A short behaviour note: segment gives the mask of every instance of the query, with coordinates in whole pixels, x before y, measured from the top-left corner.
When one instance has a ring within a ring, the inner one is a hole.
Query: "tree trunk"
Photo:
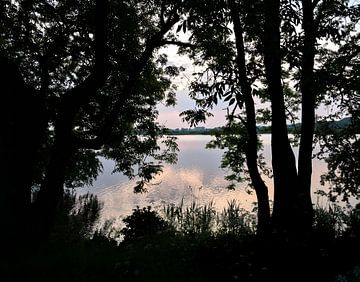
[[[280,32],[280,0],[267,0],[264,7],[265,11],[264,36],[264,58],[266,75],[271,103],[272,117],[272,138],[271,142],[272,154],[272,162],[274,178],[274,197],[273,216],[272,214],[274,228],[278,230],[290,231],[294,229],[296,225],[295,213],[296,207],[297,175],[295,157],[289,142],[288,137],[284,100],[281,78]]]
[[[268,194],[268,189],[260,175],[257,164],[258,154],[257,147],[258,143],[256,125],[255,108],[251,89],[246,70],[245,51],[243,37],[243,30],[239,15],[239,10],[234,0],[230,0],[229,3],[231,11],[231,16],[233,21],[237,53],[236,61],[238,70],[238,79],[245,102],[246,118],[246,126],[248,135],[246,147],[246,160],[252,184],[256,192],[258,203],[258,234],[268,234],[270,223],[270,210]]]
[[[16,65],[6,58],[2,56],[0,58],[0,75],[2,88],[1,99],[0,120],[2,131],[0,138],[0,157],[3,163],[1,174],[2,198],[0,212],[3,218],[2,223],[1,242],[5,243],[4,249],[16,246],[20,247],[29,241],[24,239],[26,234],[29,234],[30,224],[31,188],[37,160],[37,154],[42,142],[47,124],[45,112],[45,108],[41,101],[37,96],[34,90],[26,86],[20,73]],[[7,244],[14,241],[15,245]]]
[[[304,41],[302,59],[301,81],[302,103],[302,121],[298,165],[298,177],[299,189],[297,197],[299,202],[298,206],[303,212],[302,220],[303,219],[302,225],[307,229],[311,229],[313,214],[311,196],[311,185],[312,163],[312,150],[315,119],[315,103],[314,80],[313,74],[315,51],[315,35],[314,24],[313,5],[311,0],[302,0],[303,17]]]
[[[74,149],[72,137],[72,124],[71,120],[66,119],[64,120],[59,120],[55,126],[55,137],[54,144],[52,148],[49,163],[46,169],[45,178],[41,186],[34,205],[35,235],[40,239],[46,238],[50,233],[53,227],[57,213],[61,207],[64,190],[64,185],[66,174],[66,169],[71,159]]]
[[[40,188],[34,207],[34,220],[38,221],[35,225],[35,231],[40,237],[49,235],[54,223],[57,210],[60,208],[64,191],[64,184],[66,175],[66,169],[76,148],[73,136],[73,128],[76,117],[80,109],[90,101],[90,99],[96,95],[98,89],[103,86],[108,75],[106,50],[107,42],[107,31],[108,1],[102,0],[96,0],[95,15],[96,24],[95,29],[95,63],[91,74],[81,83],[63,95],[59,107],[55,124],[55,132],[54,143],[51,150],[50,160],[45,172],[45,178]]]

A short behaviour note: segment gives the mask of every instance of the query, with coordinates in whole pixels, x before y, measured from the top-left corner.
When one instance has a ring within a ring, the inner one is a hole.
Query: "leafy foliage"
[[[264,1],[209,1],[195,1],[188,16],[188,29],[191,33],[190,41],[197,47],[191,49],[183,48],[180,52],[189,54],[199,68],[190,86],[190,95],[195,101],[198,108],[183,112],[184,119],[193,125],[204,121],[214,105],[221,100],[226,108],[228,124],[222,135],[216,135],[216,139],[208,147],[218,147],[226,150],[221,166],[229,168],[234,172],[227,177],[231,182],[230,187],[234,187],[237,181],[250,180],[246,166],[246,151],[249,125],[253,122],[245,110],[247,100],[260,98],[262,105],[256,109],[256,124],[266,124],[273,118],[268,106],[270,96],[265,86],[263,32],[264,34]],[[359,4],[344,0],[340,1],[316,1],[310,6],[313,20],[312,33],[315,63],[312,70],[314,82],[311,88],[315,98],[312,108],[323,107],[332,108],[336,112],[323,118],[328,122],[347,116],[352,116],[352,125],[345,131],[323,131],[315,141],[319,140],[323,151],[317,156],[324,159],[328,164],[329,173],[323,176],[322,181],[330,184],[332,200],[341,194],[346,201],[351,196],[359,197],[358,147],[359,119],[359,47]],[[301,125],[298,120],[302,99],[310,93],[303,93],[304,50],[306,21],[303,8],[306,2],[296,1],[280,1],[280,43],[282,66],[282,87],[285,100],[285,109],[288,120],[293,124],[292,133],[296,133],[292,142],[299,143]],[[245,54],[245,74],[239,82],[239,67],[236,62],[238,53],[234,22],[231,13],[238,12],[239,20],[242,30],[243,50]],[[252,97],[246,98],[243,79],[248,79]],[[266,174],[270,175],[270,170],[265,168],[259,153],[258,167]],[[214,9],[208,9],[212,4]]]
[[[317,206],[315,209],[315,213],[313,225],[314,229],[315,236],[316,236],[321,240],[333,240],[343,235],[346,229],[349,222],[349,213],[347,208],[343,208],[336,204],[332,204],[327,207]]]
[[[260,240],[253,235],[254,221],[255,214],[245,211],[233,200],[222,212],[211,216],[213,222],[218,222],[213,233],[199,233],[195,236],[183,234],[179,228],[176,232],[157,232],[155,227],[146,237],[141,236],[134,240],[124,240],[118,244],[104,236],[107,231],[114,229],[109,222],[102,232],[89,237],[65,241],[56,240],[37,251],[25,252],[15,259],[10,256],[9,263],[3,263],[0,267],[5,281],[28,279],[32,281],[61,279],[82,280],[89,280],[93,279],[105,281],[121,280],[130,281],[141,281],[148,280],[155,281],[171,279],[173,281],[218,281],[222,279],[228,281],[234,280],[234,276],[245,281],[256,281],[273,280],[281,278],[288,279],[288,274],[283,272],[283,268],[293,269],[301,280],[315,279],[325,281],[357,281],[358,273],[358,258],[350,255],[348,251],[356,253],[358,248],[359,233],[352,232],[359,229],[359,208],[355,209],[350,212],[335,206],[331,209],[320,207],[319,216],[314,226],[316,231],[327,232],[326,241],[322,236],[313,244],[295,244],[280,242],[273,238],[264,238]],[[132,227],[137,230],[145,230],[144,223],[150,223],[154,226],[162,226],[159,213],[148,208],[138,208],[128,217],[134,219]],[[347,214],[352,218],[346,226],[343,215]],[[173,226],[172,220],[179,216],[164,219],[168,224]],[[171,209],[179,211],[179,207],[169,206],[164,209]],[[66,233],[58,233],[58,237],[73,235]],[[200,217],[193,221],[201,221],[202,214],[198,213]],[[335,229],[339,237],[332,237]],[[208,210],[198,206],[198,210]],[[67,228],[57,232],[69,231]],[[337,224],[332,226],[334,218]],[[271,256],[276,251],[277,256]],[[335,275],[338,280],[334,280]]]
[[[173,38],[173,32],[159,37],[167,21],[176,23],[174,15],[180,10],[172,1],[161,2],[151,1],[110,1],[108,10],[106,30],[102,38],[94,38],[98,28],[95,1],[60,2],[48,1],[13,1],[3,5],[1,13],[0,52],[18,65],[27,85],[35,90],[37,96],[43,101],[47,116],[43,117],[48,125],[40,152],[36,174],[33,185],[38,186],[43,182],[58,126],[71,109],[63,109],[67,99],[73,101],[74,108],[81,104],[75,115],[72,130],[74,151],[67,169],[65,183],[66,187],[77,187],[91,183],[101,171],[100,156],[113,159],[116,163],[115,170],[123,172],[131,178],[138,176],[140,180],[137,190],[142,190],[143,186],[154,175],[160,172],[163,162],[174,162],[176,158],[176,144],[170,140],[163,142],[166,148],[162,153],[157,141],[163,136],[163,128],[155,121],[158,115],[156,104],[163,100],[173,105],[175,87],[171,82],[171,78],[178,75],[181,68],[168,64],[166,56],[160,54],[153,56],[164,40]],[[89,93],[76,95],[71,93],[94,75],[106,74],[103,84],[94,95]],[[150,162],[145,162],[146,156],[152,157]],[[102,69],[96,69],[98,65],[102,65]],[[133,167],[138,167],[138,172],[134,171]],[[100,57],[101,51],[106,59]]]
[[[234,121],[230,123],[220,131],[215,133],[215,139],[209,142],[206,147],[211,149],[214,148],[226,149],[222,157],[221,166],[223,168],[231,168],[231,174],[225,176],[225,179],[230,182],[228,189],[234,189],[239,182],[247,182],[251,187],[251,179],[248,171],[246,168],[246,155],[248,138],[246,129],[242,123]],[[264,175],[271,177],[271,171],[265,163],[261,154],[259,154],[258,160],[258,166]],[[259,139],[258,142],[258,148],[260,149],[263,147]],[[251,194],[251,189],[247,191]]]
[[[317,138],[321,147],[321,152],[317,156],[323,159],[328,163],[328,173],[322,176],[322,184],[329,183],[331,190],[329,195],[332,200],[336,200],[340,195],[344,201],[348,201],[350,197],[359,198],[359,158],[357,157],[359,153],[359,143],[357,134],[359,133],[359,114],[360,110],[359,95],[359,47],[358,49],[359,39],[358,34],[355,30],[359,22],[359,5],[355,5],[340,11],[347,14],[351,21],[341,22],[342,27],[341,32],[342,40],[337,49],[328,48],[322,51],[321,63],[325,66],[316,73],[317,79],[323,82],[318,85],[321,97],[325,100],[329,114],[324,117],[319,117],[319,126],[317,132]],[[343,118],[345,116],[350,117],[350,123],[344,127],[337,128],[331,125],[333,121]]]
[[[330,136],[324,137],[323,141],[326,137],[326,144],[322,145],[326,147],[327,154],[323,150],[321,154],[328,164],[328,172],[322,176],[321,181],[322,184],[329,183],[331,189],[329,193],[330,200],[335,201],[339,196],[344,201],[348,202],[351,197],[359,199],[360,195],[360,184],[359,158],[358,158],[360,151],[359,140],[355,139],[351,139],[345,135],[340,135],[335,133]]]
[[[155,235],[168,229],[167,223],[154,211],[153,211],[150,206],[142,208],[142,209],[138,207],[134,209],[132,214],[124,218],[123,221],[125,223],[125,227],[120,231],[123,236],[125,241],[129,241],[137,239],[145,239]]]

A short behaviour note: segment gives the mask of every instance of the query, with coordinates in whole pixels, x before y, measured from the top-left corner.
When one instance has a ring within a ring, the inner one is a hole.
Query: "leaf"
[[[180,23],[177,27],[176,33],[180,32],[180,31],[182,27],[182,26]]]
[[[229,103],[229,106],[233,105],[235,103],[236,99],[234,98],[232,98]]]
[[[213,96],[213,101],[216,106],[218,102],[218,99],[216,95]]]
[[[182,25],[183,32],[186,33],[187,27],[187,21],[185,20]]]

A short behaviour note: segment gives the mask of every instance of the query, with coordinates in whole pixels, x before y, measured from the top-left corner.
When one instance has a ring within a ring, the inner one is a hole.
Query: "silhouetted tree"
[[[166,55],[155,56],[155,51],[165,44],[173,43],[171,29],[180,19],[180,9],[178,1],[95,1],[59,2],[35,1],[15,1],[2,6],[1,14],[0,47],[3,94],[1,121],[5,127],[1,139],[3,161],[8,164],[4,173],[6,180],[3,186],[6,191],[4,200],[7,204],[2,211],[8,220],[6,229],[13,233],[18,233],[13,229],[28,215],[31,201],[31,189],[39,190],[33,200],[34,219],[42,232],[47,233],[52,224],[57,210],[61,204],[64,184],[69,187],[77,187],[91,182],[102,169],[98,156],[115,159],[116,164],[115,170],[122,171],[129,177],[141,177],[135,190],[142,191],[146,182],[161,171],[162,163],[175,161],[176,145],[171,138],[164,141],[167,150],[161,152],[157,142],[163,130],[155,121],[157,116],[156,102],[166,99],[169,104],[174,103],[174,94],[170,78],[179,72],[177,67],[167,65]],[[149,156],[153,159],[147,162],[145,156]]]
[[[271,130],[272,166],[274,182],[274,205],[272,217],[273,227],[279,230],[289,231],[299,234],[310,231],[313,215],[311,197],[312,151],[315,122],[315,109],[322,103],[327,102],[321,89],[320,72],[331,73],[331,68],[323,62],[324,55],[328,53],[327,46],[331,44],[335,48],[344,48],[344,39],[348,37],[355,39],[358,33],[355,27],[358,22],[358,6],[350,5],[348,1],[287,1],[272,0],[268,1],[206,1],[196,1],[192,4],[186,26],[191,33],[190,41],[198,47],[189,49],[183,48],[182,52],[188,51],[197,64],[202,67],[191,87],[191,94],[197,102],[198,108],[184,112],[185,119],[194,124],[205,119],[211,112],[212,106],[222,99],[228,104],[228,124],[223,133],[210,145],[228,149],[224,156],[222,166],[231,168],[234,173],[227,178],[232,181],[241,181],[245,178],[250,181],[256,192],[259,204],[259,229],[269,224],[269,210],[267,202],[267,190],[259,172],[268,173],[257,151],[260,147],[257,137],[256,122],[271,122]],[[296,118],[296,113],[301,109],[300,149],[297,163],[288,135],[287,120]],[[270,102],[270,111],[264,106],[255,108],[254,97],[262,102]],[[356,77],[356,69],[348,69],[351,76]],[[327,81],[330,85],[334,85],[334,81]],[[339,98],[335,97],[335,104]]]
[[[330,185],[329,197],[333,202],[340,196],[342,200],[347,201],[352,197],[359,199],[360,193],[360,174],[359,157],[360,144],[358,136],[360,132],[360,106],[359,83],[360,68],[359,65],[360,56],[359,43],[359,36],[354,33],[350,24],[347,28],[342,31],[341,38],[335,31],[333,35],[343,42],[338,48],[330,48],[323,51],[321,62],[324,67],[316,72],[317,80],[323,82],[318,84],[320,97],[327,102],[326,105],[329,113],[325,116],[319,116],[316,129],[316,133],[321,149],[317,157],[324,158],[328,165],[328,172],[322,176],[322,185],[326,182]],[[359,24],[359,7],[352,9],[348,15],[350,22],[354,25]],[[342,118],[341,122],[333,122]],[[335,104],[335,110],[330,108]]]

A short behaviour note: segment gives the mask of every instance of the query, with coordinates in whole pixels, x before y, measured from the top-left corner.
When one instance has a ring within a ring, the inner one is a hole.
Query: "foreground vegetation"
[[[0,158],[5,165],[0,169],[2,230],[0,242],[22,242],[26,233],[32,243],[44,240],[56,232],[54,228],[57,218],[61,215],[62,197],[65,188],[76,188],[91,184],[101,172],[103,158],[114,161],[114,170],[136,181],[134,192],[144,192],[148,183],[163,170],[165,164],[175,164],[178,148],[174,137],[166,135],[167,131],[158,121],[160,104],[174,107],[179,86],[186,84],[186,91],[194,101],[194,108],[183,111],[180,116],[193,127],[217,113],[216,106],[223,108],[226,120],[221,132],[207,147],[224,149],[221,166],[232,173],[226,177],[232,187],[244,180],[253,188],[257,199],[257,232],[263,234],[292,234],[284,237],[307,237],[311,232],[314,212],[311,200],[313,148],[316,142],[321,146],[317,157],[326,160],[329,169],[320,181],[329,183],[331,198],[341,197],[345,201],[350,197],[360,198],[359,143],[358,135],[360,122],[359,83],[359,43],[360,5],[351,0],[266,0],[243,1],[239,0],[193,1],[164,0],[160,1],[136,0],[117,1],[99,0],[57,1],[1,0],[0,12],[0,82],[2,89],[0,108]],[[271,166],[265,165],[258,129],[259,125],[271,126]],[[300,124],[298,151],[294,151],[288,134],[292,130],[286,125],[290,122]],[[177,53],[191,61],[186,71],[180,64],[185,61],[168,56],[166,49],[170,45],[178,46]],[[331,126],[332,122],[347,116],[351,124],[341,130]],[[269,191],[264,175],[273,177],[273,210],[270,209]],[[323,117],[321,109],[329,109]],[[212,232],[208,237],[218,239]],[[186,77],[187,83],[179,82]]]
[[[301,242],[285,235],[275,234],[265,239],[256,235],[256,215],[241,208],[234,200],[221,212],[216,212],[213,205],[199,206],[194,203],[190,206],[167,206],[161,211],[155,211],[148,207],[134,209],[132,214],[123,219],[123,228],[118,227],[110,220],[97,227],[101,209],[101,205],[95,196],[89,195],[80,196],[76,201],[74,195],[67,194],[65,198],[64,213],[58,218],[56,227],[50,238],[39,247],[32,248],[31,243],[18,252],[12,252],[1,268],[2,281],[193,281],[359,281],[360,275],[359,267],[360,215],[359,207],[351,209],[329,204],[328,208],[316,207],[312,236]]]

